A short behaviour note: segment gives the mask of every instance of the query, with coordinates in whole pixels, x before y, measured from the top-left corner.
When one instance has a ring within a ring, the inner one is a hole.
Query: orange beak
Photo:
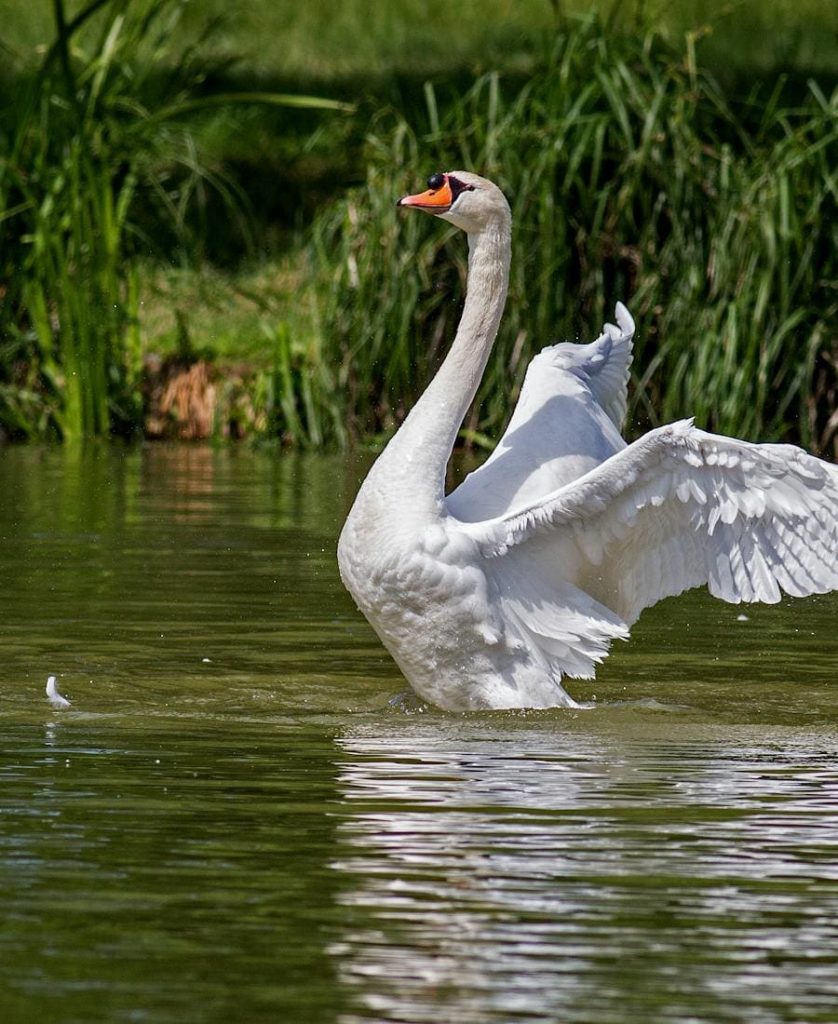
[[[406,195],[397,201],[397,206],[413,207],[437,214],[446,212],[454,202],[454,195],[446,176],[442,186],[437,189],[431,189],[415,195]]]

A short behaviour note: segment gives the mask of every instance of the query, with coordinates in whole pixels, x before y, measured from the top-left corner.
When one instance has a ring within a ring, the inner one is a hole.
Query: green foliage
[[[295,344],[286,325],[282,323],[268,336],[273,345],[274,363],[272,373],[257,378],[267,382],[267,394],[263,400],[271,414],[272,421],[269,426],[272,432],[279,435],[285,442],[312,448],[320,448],[330,441],[342,445],[347,440],[341,416],[341,404],[335,401],[334,382],[331,368],[321,352],[311,347]]]
[[[512,202],[516,233],[510,301],[494,357],[462,437],[483,445],[502,428],[531,353],[559,337],[589,337],[621,297],[639,321],[630,429],[693,412],[708,427],[755,437],[787,437],[838,455],[836,312],[838,101],[811,82],[805,96],[782,83],[737,102],[695,63],[697,32],[689,33],[683,53],[660,39],[655,3],[613,9],[611,21],[573,20],[569,2],[542,52],[531,42],[545,15],[531,6],[519,11],[533,30],[504,63],[514,71],[481,75],[467,92],[440,84],[425,88],[424,110],[410,121],[393,110],[378,111],[368,126],[363,158],[367,182],[318,215],[304,252],[288,256],[293,271],[269,304],[260,285],[257,312],[223,311],[251,347],[271,309],[263,370],[252,398],[254,420],[287,441],[315,447],[386,434],[399,422],[438,365],[455,331],[465,278],[465,241],[448,225],[394,210],[394,198],[419,186],[429,171],[460,166],[484,172],[503,185]],[[36,77],[13,81],[0,105],[0,435],[78,437],[137,429],[141,421],[139,296],[148,300],[155,255],[179,253],[191,280],[207,237],[224,249],[232,221],[249,233],[245,182],[209,170],[198,158],[215,130],[225,138],[233,119],[196,120],[205,111],[237,103],[340,107],[332,101],[260,91],[257,78],[243,79],[247,92],[218,93],[217,37],[194,34],[208,12],[180,0],[87,0],[66,14],[64,0],[52,0],[55,40],[40,56]],[[357,152],[304,147],[305,124],[282,136],[283,123],[258,136],[269,168],[249,184],[264,211],[282,146],[300,160],[299,205],[354,168]],[[397,18],[420,9],[389,7],[387,16],[421,57],[431,50]],[[222,346],[221,314],[205,316],[199,345]],[[459,52],[436,39],[434,66],[461,67]],[[305,8],[287,23],[294,32],[331,13]],[[180,313],[191,326],[199,320],[191,297]],[[159,323],[172,320],[165,295],[157,300]],[[486,20],[480,4],[468,16],[474,30]],[[479,33],[470,38],[468,53],[484,53]],[[409,107],[419,90],[402,82]],[[491,46],[484,51],[502,67],[505,60]]]
[[[704,63],[720,71],[750,75],[782,67],[804,69],[811,73],[834,73],[837,59],[838,5],[832,0],[635,0],[460,0],[376,0],[374,11],[367,0],[314,0],[295,4],[266,0],[191,0],[182,29],[189,33],[217,16],[224,19],[224,31],[213,38],[213,51],[245,57],[247,70],[263,80],[291,78],[299,82],[344,82],[354,77],[369,89],[370,82],[392,80],[392,76],[446,74],[463,68],[528,67],[533,46],[560,21],[598,7],[609,30],[637,35],[649,28],[669,41],[682,41],[689,33]],[[49,4],[20,0],[3,0],[3,41],[20,52],[33,49],[48,34]]]
[[[361,436],[392,428],[434,372],[459,319],[467,249],[455,230],[421,216],[396,213],[394,198],[417,189],[428,172],[459,167],[484,173],[502,185],[512,205],[515,229],[510,299],[494,354],[466,429],[470,438],[500,431],[531,355],[548,341],[589,336],[612,312],[615,299],[627,301],[638,323],[630,427],[692,414],[707,428],[755,438],[792,438],[825,449],[836,428],[824,396],[834,384],[838,225],[838,91],[828,98],[813,83],[805,100],[789,106],[781,82],[771,96],[758,95],[734,109],[713,79],[657,40],[609,36],[596,17],[567,24],[524,87],[507,89],[498,74],[483,75],[466,95],[446,102],[429,85],[425,122],[412,128],[395,112],[378,116],[367,134],[367,187],[353,191],[317,221],[311,252],[322,305],[322,350],[338,372],[337,394],[353,434]]]
[[[30,85],[19,89],[0,126],[5,157],[0,162],[0,269],[5,285],[0,296],[0,322],[6,358],[0,361],[0,427],[21,436],[54,433],[70,440],[136,429],[141,421],[139,382],[141,355],[137,323],[138,290],[136,256],[163,235],[185,241],[189,215],[209,188],[222,195],[233,214],[241,205],[242,197],[231,183],[201,166],[186,118],[207,108],[239,102],[335,107],[341,105],[308,97],[272,94],[202,95],[200,89],[212,66],[201,56],[202,38],[186,48],[178,43],[178,22],[184,6],[182,0],[90,0],[69,20],[62,0],[53,0],[55,37]]]

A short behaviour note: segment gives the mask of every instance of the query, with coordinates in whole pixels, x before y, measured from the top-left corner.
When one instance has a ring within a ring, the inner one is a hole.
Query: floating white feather
[[[50,675],[47,680],[46,685],[46,695],[49,702],[54,709],[65,709],[71,707],[71,702],[57,691],[56,678],[54,675]]]

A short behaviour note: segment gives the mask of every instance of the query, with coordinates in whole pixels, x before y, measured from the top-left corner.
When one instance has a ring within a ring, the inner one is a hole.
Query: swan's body
[[[614,638],[624,638],[642,610],[663,598],[703,584],[726,601],[779,601],[781,590],[797,597],[838,588],[838,470],[792,446],[755,444],[705,433],[686,420],[658,428],[627,447],[621,436],[634,325],[625,307],[617,306],[617,322],[590,345],[563,343],[544,350],[532,360],[510,425],[490,458],[447,497],[444,493],[445,470],[459,427],[475,394],[497,332],[507,290],[511,221],[506,200],[494,184],[464,171],[432,176],[428,192],[399,201],[438,214],[468,231],[470,253],[466,303],[455,340],[438,373],[371,470],[348,517],[338,545],[342,579],[417,693],[446,709],[575,706],[560,682],[563,676],[590,678]]]

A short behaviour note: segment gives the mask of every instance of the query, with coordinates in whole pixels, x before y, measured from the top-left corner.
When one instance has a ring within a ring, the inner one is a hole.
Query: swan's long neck
[[[440,369],[376,464],[375,475],[386,474],[389,487],[400,491],[402,502],[412,501],[414,511],[420,514],[437,512],[443,497],[446,467],[461,424],[475,396],[496,337],[507,293],[511,243],[509,221],[504,218],[494,222],[479,233],[469,234],[469,261],[465,304],[454,341]]]

